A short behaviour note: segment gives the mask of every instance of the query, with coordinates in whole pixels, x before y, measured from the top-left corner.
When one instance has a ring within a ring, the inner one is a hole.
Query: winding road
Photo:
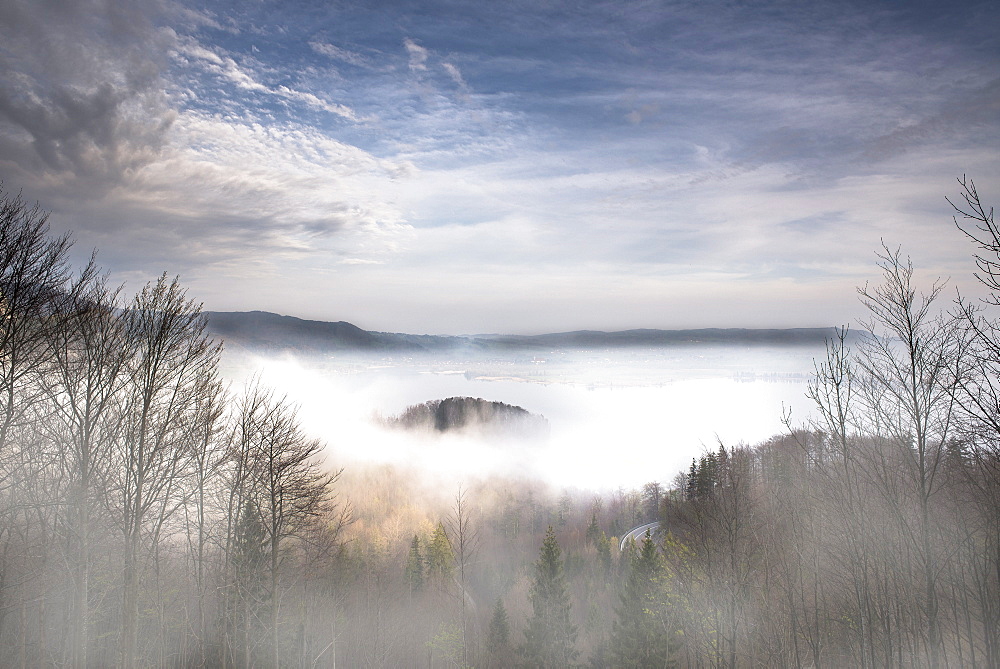
[[[645,533],[648,529],[651,533],[656,531],[661,523],[657,522],[652,522],[634,528],[625,534],[621,540],[620,545],[620,551],[624,551],[629,540],[634,540],[638,541]]]

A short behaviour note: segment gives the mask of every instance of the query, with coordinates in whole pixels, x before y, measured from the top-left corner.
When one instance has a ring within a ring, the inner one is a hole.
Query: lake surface
[[[337,356],[321,358],[228,358],[225,369],[237,380],[257,369],[265,382],[298,403],[304,428],[325,440],[335,464],[349,466],[355,462],[388,463],[434,473],[449,483],[491,473],[538,476],[558,485],[602,490],[638,486],[650,481],[669,482],[707,448],[758,442],[785,430],[781,415],[790,408],[796,425],[812,414],[805,393],[815,360],[825,355],[822,347],[743,347],[687,346],[655,349],[565,350],[488,356]],[[471,396],[516,405],[547,418],[552,431],[547,439],[528,442],[486,440],[470,435],[421,436],[380,428],[371,417],[397,415],[410,405],[453,396]]]

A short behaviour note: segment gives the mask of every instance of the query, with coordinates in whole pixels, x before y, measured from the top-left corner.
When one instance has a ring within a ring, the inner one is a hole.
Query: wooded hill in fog
[[[381,420],[385,426],[410,430],[445,432],[472,430],[484,435],[532,438],[547,435],[549,431],[548,421],[544,417],[532,413],[521,407],[500,402],[468,397],[451,397],[441,400],[434,400],[408,407],[402,414]]]
[[[835,335],[835,328],[750,329],[729,329],[709,328],[676,330],[636,329],[617,332],[581,331],[535,335],[509,335],[487,334],[454,336],[420,335],[366,331],[346,321],[332,322],[308,320],[261,311],[244,312],[206,312],[209,333],[226,340],[228,348],[238,347],[257,352],[273,352],[288,350],[305,353],[320,353],[342,351],[405,351],[409,352],[458,350],[473,352],[488,352],[546,350],[557,348],[609,348],[702,345],[798,346],[820,346]]]

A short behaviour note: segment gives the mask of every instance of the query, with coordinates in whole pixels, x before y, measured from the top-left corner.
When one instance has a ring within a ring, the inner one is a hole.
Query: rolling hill
[[[731,328],[712,328],[673,330],[639,329],[611,332],[589,330],[537,335],[474,335],[456,336],[422,335],[368,331],[344,321],[334,322],[308,320],[262,311],[245,312],[206,312],[209,332],[234,346],[257,352],[277,352],[287,350],[303,353],[364,352],[426,352],[458,350],[485,352],[545,350],[559,348],[589,349],[594,348],[655,347],[694,345],[795,346],[815,346],[834,336],[834,328],[753,329]]]

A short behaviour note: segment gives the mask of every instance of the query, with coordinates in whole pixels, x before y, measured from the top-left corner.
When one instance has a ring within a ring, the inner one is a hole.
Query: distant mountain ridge
[[[438,350],[457,347],[463,342],[457,338],[370,332],[344,321],[334,322],[308,320],[262,311],[245,312],[206,312],[209,332],[226,341],[254,351],[271,352],[290,350],[319,353],[338,351],[418,350]]]
[[[835,335],[835,328],[750,329],[740,328],[708,328],[675,330],[637,329],[613,332],[587,330],[537,335],[478,335],[456,336],[420,335],[367,331],[345,321],[333,322],[308,320],[262,311],[245,312],[206,312],[209,332],[233,345],[255,352],[278,352],[288,350],[305,353],[322,353],[355,351],[424,352],[459,350],[486,352],[543,350],[557,348],[612,348],[677,346],[699,344],[774,346],[805,346],[820,345]]]

